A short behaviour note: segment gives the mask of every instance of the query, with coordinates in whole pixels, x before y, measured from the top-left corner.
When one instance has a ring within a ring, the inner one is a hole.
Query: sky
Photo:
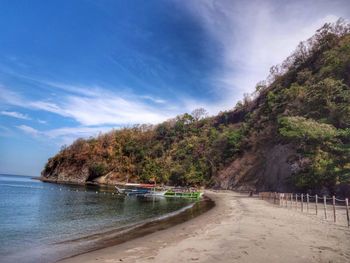
[[[0,2],[0,173],[20,174],[39,176],[47,160],[63,146],[72,143],[76,138],[94,136],[99,133],[132,125],[146,123],[155,124],[203,106],[212,115],[222,111],[232,109],[245,93],[252,93],[257,82],[266,79],[271,66],[280,63],[295,49],[299,42],[312,36],[316,30],[326,22],[334,22],[340,17],[350,19],[350,0],[299,0],[291,1],[275,0],[240,1],[228,0],[216,1],[212,0],[190,1],[177,0],[159,1],[70,0],[36,1],[13,0]]]

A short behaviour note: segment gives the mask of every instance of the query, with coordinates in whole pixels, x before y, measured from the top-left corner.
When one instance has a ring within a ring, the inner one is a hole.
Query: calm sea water
[[[0,262],[51,262],[70,255],[83,252],[86,247],[91,246],[100,233],[105,233],[120,228],[131,227],[135,224],[173,212],[190,205],[189,201],[181,199],[158,199],[122,198],[113,194],[113,189],[103,189],[94,187],[62,185],[45,183],[24,176],[6,175],[0,175]]]

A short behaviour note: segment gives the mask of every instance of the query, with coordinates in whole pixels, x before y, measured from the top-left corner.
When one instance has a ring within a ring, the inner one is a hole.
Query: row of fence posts
[[[316,194],[315,196],[310,196],[309,194],[303,195],[305,194],[300,194],[300,202],[301,212],[304,212],[304,204],[306,203],[306,210],[308,214],[309,212],[310,197],[315,198],[315,211],[318,216],[318,199],[323,200],[324,219],[327,219],[327,199],[329,200],[332,199],[333,217],[335,223],[337,218],[336,215],[336,201],[345,202],[346,215],[347,219],[347,224],[350,228],[349,201],[347,197],[345,200],[338,199],[334,196],[328,199],[326,196],[320,197]],[[271,201],[272,198],[275,205],[278,199],[280,206],[288,207],[288,200],[290,203],[292,209],[295,206],[296,209],[298,209],[298,199],[299,195],[291,193],[284,193],[262,192],[258,194],[262,200],[267,199]],[[306,195],[306,202],[303,200]]]

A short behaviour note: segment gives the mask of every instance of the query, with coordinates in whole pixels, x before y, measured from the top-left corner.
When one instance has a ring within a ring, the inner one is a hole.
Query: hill
[[[350,26],[340,19],[336,24],[326,24],[311,38],[305,42],[300,43],[295,52],[280,65],[271,68],[271,73],[267,80],[258,84],[254,93],[245,96],[243,101],[238,103],[233,110],[221,113],[213,117],[206,117],[205,109],[198,109],[190,114],[187,113],[157,125],[139,125],[102,134],[95,138],[79,139],[69,146],[62,148],[58,154],[49,159],[42,173],[43,180],[59,182],[84,183],[88,181],[110,184],[121,181],[138,182],[149,182],[154,180],[158,183],[178,185],[196,185],[213,186],[228,189],[270,190],[275,191],[300,190],[338,192],[343,195],[349,189],[350,177]]]

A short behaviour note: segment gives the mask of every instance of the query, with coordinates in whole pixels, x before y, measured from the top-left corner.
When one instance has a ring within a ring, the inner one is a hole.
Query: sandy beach
[[[187,222],[114,246],[94,251],[61,261],[65,263],[90,262],[103,262],[108,263],[121,262],[240,262],[350,262],[350,230],[345,226],[337,225],[323,220],[314,216],[303,214],[297,211],[276,206],[265,201],[228,191],[218,192],[209,191],[205,194],[215,201],[216,205],[213,209]]]

